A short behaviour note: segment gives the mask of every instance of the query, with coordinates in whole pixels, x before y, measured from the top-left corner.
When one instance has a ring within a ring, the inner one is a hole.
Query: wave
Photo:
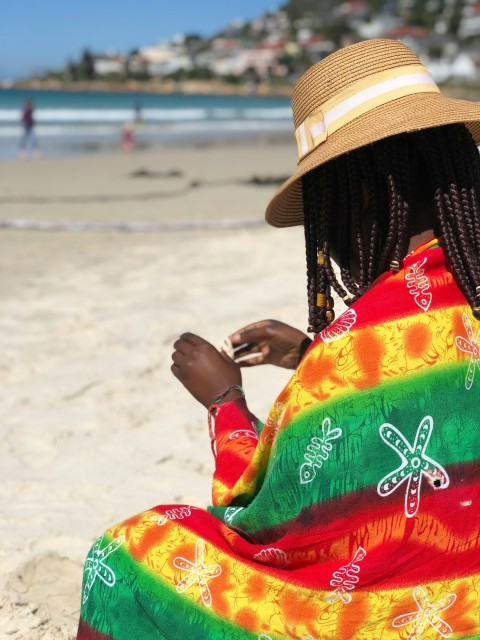
[[[35,112],[35,120],[40,123],[78,122],[124,122],[133,119],[136,115],[134,109],[37,109]],[[207,118],[207,112],[203,109],[180,109],[176,110],[158,109],[144,109],[142,112],[142,119],[156,121],[187,120],[201,120]],[[0,111],[0,122],[18,122],[21,118],[21,110],[5,109]]]
[[[276,131],[292,131],[291,120],[271,118],[269,122],[264,119],[252,120],[227,119],[214,121],[206,120],[160,123],[148,123],[136,128],[136,136],[146,138],[150,136],[155,138],[170,137],[187,137],[188,135],[207,134],[214,136],[219,136],[223,134]],[[111,121],[101,124],[85,122],[80,124],[69,123],[39,124],[35,130],[39,138],[59,138],[63,137],[74,138],[90,137],[88,138],[118,137],[123,120],[117,123]],[[0,139],[17,138],[21,135],[22,129],[19,124],[0,125]]]
[[[264,108],[250,108],[240,109],[215,107],[210,109],[191,108],[165,109],[146,108],[142,110],[141,115],[142,121],[148,123],[232,120],[291,120],[291,111],[290,107]],[[136,119],[135,109],[44,109],[38,108],[35,112],[35,121],[41,124],[78,123],[122,123]],[[21,109],[0,109],[0,126],[21,122]]]

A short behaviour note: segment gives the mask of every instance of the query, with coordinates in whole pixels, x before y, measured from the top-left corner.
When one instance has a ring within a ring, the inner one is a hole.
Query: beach
[[[306,330],[307,314],[303,228],[271,229],[262,222],[265,207],[276,188],[275,182],[291,173],[295,165],[294,142],[269,144],[260,139],[254,142],[158,148],[151,152],[0,161],[0,257],[2,305],[1,323],[2,439],[0,462],[3,478],[0,497],[0,637],[35,640],[74,638],[79,610],[83,560],[94,540],[113,524],[156,504],[182,503],[208,506],[213,463],[208,434],[206,410],[192,399],[169,371],[173,342],[183,331],[192,330],[218,346],[226,336],[249,322],[272,317]],[[244,385],[251,410],[264,420],[271,405],[292,372],[267,366],[244,370]]]

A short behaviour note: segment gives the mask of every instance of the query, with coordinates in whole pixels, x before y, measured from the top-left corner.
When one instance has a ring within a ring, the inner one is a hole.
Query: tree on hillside
[[[75,81],[79,79],[79,74],[78,65],[72,60],[70,58],[67,62],[66,68],[64,74],[65,78],[70,81]]]
[[[95,77],[94,58],[92,54],[88,48],[85,48],[83,52],[81,60],[79,64],[79,70],[81,77],[87,80],[93,80]]]
[[[329,17],[336,4],[334,0],[289,0],[280,8],[285,11],[292,23],[309,16],[322,17]]]

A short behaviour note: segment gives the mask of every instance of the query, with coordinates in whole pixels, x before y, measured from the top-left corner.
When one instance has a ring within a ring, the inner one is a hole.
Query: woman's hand
[[[247,325],[230,336],[229,337],[234,349],[234,359],[241,367],[265,364],[271,364],[290,369],[295,369],[311,341],[306,334],[282,322],[273,320],[264,320]]]
[[[225,355],[221,354],[214,346],[202,338],[191,333],[184,333],[174,344],[174,352],[172,356],[173,363],[171,371],[194,397],[207,408],[212,404],[218,394],[233,385],[241,385],[242,377],[239,365]],[[224,400],[228,400],[241,394],[233,390]]]

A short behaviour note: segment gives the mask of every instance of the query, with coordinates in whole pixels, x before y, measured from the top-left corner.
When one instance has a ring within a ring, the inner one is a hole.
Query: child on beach
[[[215,464],[211,507],[206,511],[187,505],[159,505],[114,526],[96,541],[86,560],[78,640],[190,639],[313,640],[414,640],[439,638],[480,638],[480,428],[480,160],[476,144],[480,142],[480,105],[443,97],[429,73],[409,48],[394,40],[370,40],[339,50],[313,66],[298,80],[292,99],[299,163],[296,171],[279,190],[267,207],[266,220],[277,228],[303,224],[305,230],[310,341],[305,333],[273,320],[258,321],[231,334],[232,358],[191,332],[182,335],[174,344],[172,373],[207,410]],[[264,424],[247,409],[240,367],[267,363],[295,369],[291,380],[276,399]],[[332,291],[349,307],[335,320]]]
[[[134,146],[134,134],[133,127],[131,123],[128,122],[123,125],[122,129],[121,140],[122,144],[122,148],[125,153],[129,153],[133,150]]]

